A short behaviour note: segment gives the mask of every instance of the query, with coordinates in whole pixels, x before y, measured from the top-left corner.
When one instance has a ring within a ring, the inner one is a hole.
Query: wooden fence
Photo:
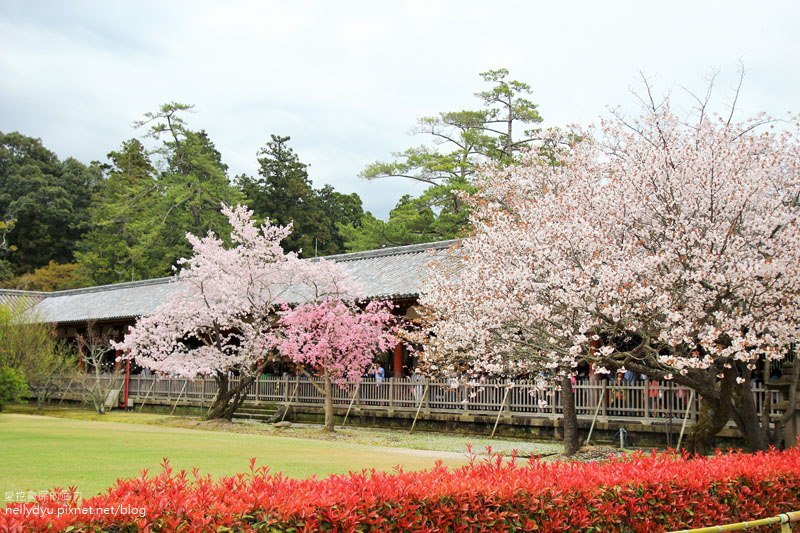
[[[362,411],[415,411],[419,408],[425,413],[460,415],[503,415],[512,419],[538,417],[559,418],[562,412],[561,393],[552,383],[525,381],[491,380],[468,382],[406,378],[390,378],[380,381],[365,379],[359,382],[348,382],[333,388],[334,407],[346,408],[352,404]],[[700,399],[689,390],[669,382],[580,380],[575,385],[575,400],[579,418],[599,418],[605,420],[634,420],[643,424],[666,419],[681,420],[688,414],[689,422],[697,418]],[[217,391],[215,380],[208,378],[189,379],[135,375],[130,377],[128,396],[133,404],[210,405]],[[279,404],[291,406],[321,406],[325,400],[308,377],[284,376],[280,377],[262,376],[247,390],[246,403]],[[51,380],[51,401],[81,400],[85,383],[81,379],[58,377]],[[771,407],[778,403],[777,393],[758,385],[751,390],[760,413],[768,404],[771,418],[780,415]],[[109,389],[124,390],[124,376],[106,376],[104,385]],[[231,378],[234,385],[238,378]]]

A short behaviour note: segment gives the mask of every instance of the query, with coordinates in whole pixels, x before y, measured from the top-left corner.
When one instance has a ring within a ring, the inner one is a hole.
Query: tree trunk
[[[707,454],[714,449],[714,441],[717,435],[724,427],[730,419],[730,403],[717,399],[700,396],[700,410],[698,420],[691,430],[689,438],[689,448],[695,453],[703,455]]]
[[[750,386],[750,373],[748,370],[747,380],[743,383],[736,386],[733,396],[733,408],[731,412],[736,423],[740,431],[747,441],[749,447],[752,451],[759,450],[766,450],[769,445],[768,427],[763,426],[760,422],[756,406]]]
[[[575,405],[575,399],[572,384],[571,376],[567,375],[561,378],[561,386],[562,392],[561,399],[563,414],[563,428],[564,454],[568,456],[574,455],[580,447],[578,427],[577,411]]]
[[[205,416],[206,419],[211,420],[220,419],[224,418],[225,411],[233,395],[229,388],[229,379],[226,373],[217,373],[214,377],[217,387],[217,392],[208,411]]]
[[[325,368],[324,375],[324,413],[325,417],[324,424],[324,431],[333,432],[335,431],[334,422],[334,416],[332,392],[332,385],[328,371]]]
[[[97,414],[105,414],[105,397],[104,393],[106,389],[103,384],[99,363],[95,360],[94,381],[94,388],[92,393],[94,406]]]
[[[705,390],[697,389],[700,396],[700,410],[698,419],[689,436],[689,445],[693,452],[700,454],[709,454],[714,448],[715,436],[722,430],[731,418],[734,387],[738,376],[737,369],[731,365],[727,367],[718,365],[705,370],[707,376],[714,376],[713,387],[705,387],[712,390]],[[722,379],[716,378],[721,373]]]
[[[254,382],[255,376],[242,376],[237,386],[231,387],[230,380],[227,374],[223,373],[216,373],[215,378],[218,388],[217,394],[214,399],[205,417],[207,420],[224,419],[230,421],[237,410],[245,400],[247,388]]]

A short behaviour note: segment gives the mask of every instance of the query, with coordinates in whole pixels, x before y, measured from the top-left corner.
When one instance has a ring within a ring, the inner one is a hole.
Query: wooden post
[[[291,403],[298,391],[300,382],[299,375],[296,379],[296,384],[294,390],[291,397],[287,400],[285,404],[285,408],[283,414],[281,418],[281,422],[284,421],[289,409]]]
[[[141,412],[150,394],[155,386],[156,382],[156,378],[154,377],[153,376],[151,386],[148,391],[145,397],[140,406],[139,411]]]
[[[131,376],[130,371],[130,358],[126,358],[126,364],[125,373],[123,399],[123,409],[127,410],[128,406],[128,399],[130,392],[130,380]],[[116,351],[118,357],[121,351],[119,350]]]
[[[511,389],[514,385],[507,385],[505,389],[505,393],[504,394],[503,399],[499,408],[495,423],[491,434],[490,439],[494,438],[497,427],[505,405]]]
[[[171,412],[171,416],[175,411],[182,395],[186,388],[188,383],[188,380],[184,380],[184,383],[182,388],[178,396]]]
[[[356,399],[360,392],[360,382],[356,384],[355,392],[352,397],[342,424],[342,428],[345,426],[354,403]]]
[[[587,438],[584,445],[589,445],[590,441],[595,425],[601,406],[604,402],[605,395],[603,392],[599,397],[595,412],[593,418]]]
[[[398,342],[394,348],[394,352],[392,373],[393,377],[403,377],[403,342]]]
[[[600,402],[602,406],[602,411],[603,417],[607,417],[608,415],[607,409],[608,405],[608,401],[607,380],[602,380],[602,385],[600,393]]]
[[[677,452],[681,449],[681,445],[690,411],[692,407],[694,400],[695,392],[696,391],[692,390],[687,405],[681,429],[679,437],[676,448]]]
[[[69,391],[74,378],[70,378],[70,379],[64,392],[63,392],[59,402],[59,405],[61,405],[66,395]]]
[[[426,398],[429,390],[429,382],[430,381],[426,380],[425,388],[421,397],[419,401],[415,416],[411,427],[409,433],[413,432],[421,409],[422,405]]]

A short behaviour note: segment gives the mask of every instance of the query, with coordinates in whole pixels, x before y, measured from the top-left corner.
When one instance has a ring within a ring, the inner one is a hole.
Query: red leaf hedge
[[[33,502],[9,504],[0,514],[0,531],[61,530],[71,526],[78,530],[153,531],[259,530],[264,531],[479,531],[660,531],[752,520],[800,509],[800,448],[752,454],[733,452],[707,457],[691,457],[673,452],[645,454],[639,453],[602,463],[544,462],[534,459],[525,464],[495,456],[488,459],[473,459],[470,465],[451,471],[440,465],[428,471],[387,473],[371,471],[333,476],[323,479],[289,479],[251,464],[250,472],[214,481],[211,477],[172,471],[165,460],[162,474],[118,481],[106,494],[77,502],[73,490],[64,501],[49,496]]]

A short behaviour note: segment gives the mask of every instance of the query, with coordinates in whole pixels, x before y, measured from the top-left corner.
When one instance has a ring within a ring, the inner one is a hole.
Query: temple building
[[[53,324],[59,338],[69,339],[85,333],[90,324],[101,334],[120,339],[139,317],[151,314],[181,289],[180,279],[176,277],[155,279],[52,292],[0,290],[0,304],[23,299],[31,304],[31,313],[37,321]],[[325,257],[344,265],[355,283],[359,285],[367,300],[390,300],[396,305],[396,313],[412,321],[418,316],[415,309],[425,274],[425,267],[432,261],[438,261],[446,257],[445,250],[457,241],[443,241],[433,243],[386,248],[370,251],[343,254]],[[410,353],[399,343],[392,354],[387,354],[384,363],[388,376],[403,376],[409,366]],[[115,358],[112,351],[108,357]]]

